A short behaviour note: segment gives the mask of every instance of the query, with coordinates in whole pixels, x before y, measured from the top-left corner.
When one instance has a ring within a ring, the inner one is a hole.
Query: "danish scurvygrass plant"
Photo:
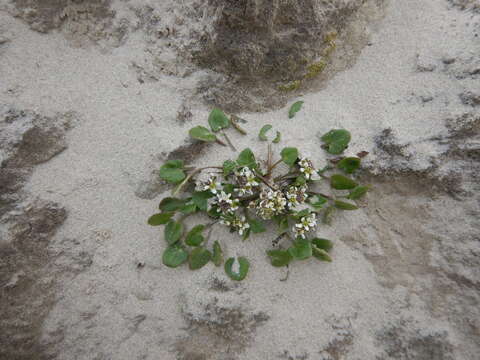
[[[370,186],[362,186],[349,176],[359,168],[365,152],[359,153],[357,157],[342,157],[330,160],[330,164],[320,169],[316,168],[312,159],[301,156],[297,148],[287,146],[281,150],[279,160],[274,160],[270,142],[266,160],[262,161],[248,148],[241,151],[236,159],[227,159],[220,165],[197,168],[186,167],[182,160],[168,160],[160,169],[160,177],[175,186],[172,197],[163,198],[159,205],[160,212],[151,216],[147,223],[154,226],[164,225],[164,236],[167,246],[163,254],[163,262],[166,266],[174,268],[186,263],[193,270],[200,269],[211,261],[217,266],[222,266],[224,256],[220,243],[216,240],[210,248],[207,242],[213,226],[219,224],[225,226],[245,240],[254,234],[266,231],[265,221],[272,221],[277,225],[278,233],[273,235],[276,248],[266,251],[271,263],[275,267],[288,266],[292,261],[308,259],[312,256],[319,260],[331,262],[332,241],[314,236],[320,218],[324,224],[330,224],[332,216],[337,210],[346,211],[359,209],[354,201],[364,196]],[[214,142],[227,146],[216,135],[220,133],[231,143],[224,131],[231,126],[243,134],[247,134],[239,125],[235,116],[229,118],[219,109],[214,108],[210,114],[208,121],[211,130],[200,125],[188,131],[191,137],[201,141]],[[349,131],[342,129],[334,129],[322,136],[323,148],[331,154],[340,155],[347,147],[351,137]],[[231,279],[239,281],[245,278],[249,269],[249,261],[244,257],[226,259],[224,270]],[[204,213],[209,221],[185,230],[184,219],[193,213]],[[334,191],[328,194],[315,191],[317,182],[327,182]],[[268,124],[261,128],[258,136],[260,141],[269,141],[267,134],[273,127]],[[299,111],[303,102],[295,102],[289,112],[290,119]],[[177,196],[190,182],[195,184],[195,189],[184,196]],[[280,142],[281,134],[277,130],[273,143]],[[288,170],[279,173],[279,166],[283,162]],[[209,171],[208,177],[202,181],[200,174]],[[284,239],[290,240],[288,247],[279,243]]]

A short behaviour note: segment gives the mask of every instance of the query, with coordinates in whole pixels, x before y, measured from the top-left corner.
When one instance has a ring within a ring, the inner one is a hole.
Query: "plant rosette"
[[[198,168],[188,167],[181,160],[170,160],[160,168],[160,178],[174,185],[174,196],[164,198],[159,205],[159,212],[148,218],[148,224],[154,226],[164,226],[164,237],[166,244],[163,256],[163,264],[172,268],[187,264],[191,270],[201,269],[210,262],[217,266],[224,264],[226,274],[233,280],[240,281],[246,277],[250,267],[249,261],[244,257],[230,258],[224,263],[224,254],[220,241],[215,241],[212,246],[208,245],[213,226],[224,226],[244,240],[267,230],[266,222],[274,223],[278,233],[271,235],[276,247],[267,251],[267,256],[274,267],[286,267],[294,261],[301,261],[311,258],[322,261],[331,262],[332,241],[317,237],[317,233],[322,226],[329,225],[335,212],[356,210],[359,206],[354,202],[363,197],[370,190],[369,186],[360,185],[354,177],[361,164],[361,157],[343,157],[329,160],[331,164],[318,168],[315,159],[304,157],[296,147],[283,147],[275,160],[272,149],[280,140],[281,134],[277,131],[273,140],[266,135],[273,126],[266,125],[261,128],[257,139],[262,142],[268,141],[268,148],[263,157],[257,156],[248,148],[241,151],[235,159],[227,159],[221,164]],[[245,131],[239,127],[235,116],[228,117],[219,109],[213,109],[208,120],[210,128],[197,126],[190,130],[190,135],[200,141],[212,142],[218,139],[216,133],[221,132],[231,145],[230,140],[224,131],[231,126],[245,136]],[[348,146],[351,134],[345,129],[333,129],[321,137],[325,151],[335,155],[341,154]],[[184,223],[185,219],[192,214],[203,214],[206,222],[189,228]],[[298,102],[294,111],[289,111],[292,116],[301,108]],[[329,186],[328,194],[317,190]],[[186,186],[189,182],[195,186]],[[216,141],[223,146],[224,142]]]

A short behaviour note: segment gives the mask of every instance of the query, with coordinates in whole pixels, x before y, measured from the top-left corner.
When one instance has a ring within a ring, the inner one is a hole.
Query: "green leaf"
[[[328,252],[333,248],[333,244],[331,240],[320,238],[312,238],[311,241],[312,245],[320,249],[322,249]]]
[[[193,193],[192,196],[192,200],[195,205],[201,210],[203,211],[207,211],[208,205],[208,199],[214,196],[213,195],[210,191],[206,190],[208,191],[198,191]]]
[[[351,174],[352,173],[359,168],[361,163],[361,159],[357,157],[346,157],[339,161],[337,165],[338,168],[343,170],[347,173]]]
[[[294,117],[296,113],[300,110],[304,102],[302,101],[298,101],[293,104],[292,105],[289,110],[289,117],[290,119]]]
[[[148,220],[148,224],[154,226],[162,225],[167,223],[174,214],[173,212],[167,212],[163,213],[160,213],[152,215]]]
[[[239,166],[246,166],[251,168],[255,168],[256,166],[256,162],[255,157],[251,149],[250,148],[246,148],[240,153],[238,157],[237,162]]]
[[[238,272],[234,271],[233,267],[235,260],[234,258],[230,258],[225,262],[225,266],[224,266],[226,274],[233,280],[240,281],[244,279],[247,275],[249,268],[250,265],[248,261],[245,257],[238,257],[237,261],[238,261],[239,266],[238,268]]]
[[[189,268],[192,270],[196,270],[201,268],[207,264],[211,259],[212,257],[212,253],[208,250],[204,248],[200,247],[196,247],[190,254],[188,259],[189,263]]]
[[[261,129],[259,133],[259,139],[262,141],[267,141],[268,139],[266,135],[266,134],[272,127],[273,126],[269,124],[265,124]]]
[[[164,230],[164,237],[168,244],[171,245],[177,242],[181,237],[183,233],[183,225],[180,223],[173,220],[170,220],[167,224]]]
[[[170,183],[176,184],[182,181],[186,176],[183,170],[183,161],[179,160],[169,160],[165,164],[161,166],[159,173],[161,178]]]
[[[185,243],[190,246],[199,246],[204,240],[204,238],[202,234],[201,234],[205,227],[204,225],[196,225],[188,232],[185,239]]]
[[[220,218],[221,214],[222,213],[218,211],[218,206],[214,205],[210,207],[211,208],[207,210],[207,214],[211,217],[216,219]]]
[[[312,249],[310,241],[309,241],[305,239],[297,239],[294,243],[294,245],[288,249],[289,254],[294,258],[298,260],[303,260],[309,258],[312,254]]]
[[[211,112],[208,119],[209,124],[212,130],[212,131],[216,132],[222,129],[227,128],[230,126],[230,121],[223,111],[217,108],[214,108]]]
[[[228,194],[232,194],[234,192],[235,186],[232,184],[227,183],[223,185],[223,191]]]
[[[310,205],[317,210],[323,208],[324,204],[326,204],[328,200],[326,198],[319,195],[314,195],[316,196],[311,197],[309,201]]]
[[[358,208],[356,205],[349,203],[337,200],[335,200],[334,205],[337,208],[343,210],[357,210]]]
[[[283,149],[282,150],[280,154],[283,162],[290,166],[293,166],[298,158],[298,152],[297,148],[291,147],[287,147]]]
[[[197,209],[197,207],[190,199],[185,205],[180,208],[180,211],[185,214],[189,214],[194,213]]]
[[[223,252],[220,245],[218,241],[215,241],[213,247],[213,256],[212,260],[215,266],[220,266],[223,260]]]
[[[275,139],[271,142],[275,143],[279,143],[281,140],[281,134],[278,130],[276,133],[276,136]]]
[[[276,267],[280,267],[288,265],[293,258],[291,254],[288,251],[284,250],[269,250],[268,252],[267,250],[267,254],[270,258],[271,262],[272,265]]]
[[[223,173],[224,177],[226,177],[232,173],[233,173],[237,165],[235,161],[230,160],[226,160],[223,164]]]
[[[244,241],[248,239],[251,233],[251,229],[249,228],[245,230],[242,236],[242,240],[244,240]]]
[[[339,174],[333,174],[330,179],[331,187],[338,190],[343,190],[352,189],[356,187],[357,183],[351,179]]]
[[[274,219],[278,225],[278,228],[279,234],[282,234],[288,231],[288,227],[289,225],[287,216],[282,216],[276,215],[278,216],[274,216]]]
[[[312,255],[316,258],[322,261],[332,262],[332,260],[329,254],[323,249],[313,246],[312,249]]]
[[[259,220],[253,219],[249,219],[248,222],[250,226],[251,231],[254,233],[258,233],[265,232],[266,230],[264,223]]]
[[[213,142],[217,140],[216,136],[212,133],[205,127],[201,126],[197,126],[189,130],[189,134],[192,138],[203,141],[208,142]]]
[[[351,135],[347,130],[341,129],[334,129],[323,135],[321,139],[327,146],[327,151],[332,154],[340,154],[347,148],[349,143],[351,139]]]
[[[330,206],[326,208],[323,214],[323,223],[330,225],[331,225],[333,215],[336,210],[334,206]]]
[[[346,197],[349,199],[354,200],[358,199],[362,197],[369,191],[370,187],[371,186],[358,186],[356,187],[350,191],[350,194]]]
[[[172,212],[182,209],[185,204],[185,200],[171,197],[163,198],[159,205],[159,209],[165,212]]]
[[[311,212],[311,210],[307,208],[302,210],[291,214],[291,215],[294,219],[299,220],[303,217],[304,217],[310,214]]]
[[[174,268],[179,266],[183,264],[188,258],[188,252],[180,245],[175,244],[166,248],[163,254],[162,259],[163,264],[169,267]]]

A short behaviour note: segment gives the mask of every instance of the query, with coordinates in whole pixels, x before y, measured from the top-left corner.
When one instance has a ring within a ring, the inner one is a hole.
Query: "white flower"
[[[204,191],[208,191],[207,190],[214,194],[217,194],[218,191],[222,190],[222,186],[220,182],[218,181],[217,180],[217,176],[216,176],[213,174],[209,174],[209,177],[206,183],[204,184],[203,189]]]
[[[234,230],[238,231],[238,232],[240,236],[244,235],[246,231],[250,228],[250,224],[246,221],[246,217],[244,216],[239,217],[234,215],[228,215],[221,218],[220,223],[224,224],[224,225],[228,226]]]
[[[303,217],[301,217],[300,222],[296,223],[292,229],[295,235],[300,237],[305,238],[306,234],[307,233],[315,228],[317,224],[316,215],[315,213],[311,213]]]
[[[280,214],[284,211],[286,207],[287,201],[284,195],[281,191],[275,191],[263,189],[260,195],[259,201],[256,204],[257,213],[261,218],[265,219],[269,219],[276,215]]]
[[[232,213],[239,208],[239,203],[238,199],[231,199],[231,194],[228,194],[223,191],[219,192],[216,197],[213,201],[212,204],[217,205],[219,210],[220,211],[224,213]]]
[[[299,187],[291,186],[287,189],[286,195],[285,193],[288,203],[289,208],[293,208],[305,202],[308,197],[307,192],[306,194],[307,188],[306,186]]]
[[[320,177],[316,169],[315,169],[311,160],[307,158],[301,158],[298,164],[300,168],[300,172],[304,175],[307,180],[316,180],[320,179]]]
[[[237,184],[240,186],[237,190],[240,196],[249,195],[253,195],[253,188],[258,187],[259,184],[256,180],[255,174],[247,167],[243,167],[235,174],[236,176]]]

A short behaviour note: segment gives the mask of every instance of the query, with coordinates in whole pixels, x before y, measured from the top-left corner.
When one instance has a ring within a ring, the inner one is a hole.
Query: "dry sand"
[[[266,153],[265,145],[255,138],[262,125],[270,122],[284,137],[274,150],[296,145],[320,167],[327,161],[317,136],[333,128],[348,128],[354,136],[347,154],[370,151],[361,179],[374,185],[359,211],[339,214],[331,227],[321,226],[316,233],[336,242],[331,265],[310,260],[291,265],[288,281],[280,281],[286,270],[270,267],[264,251],[271,247],[273,230],[244,242],[217,226],[211,236],[222,243],[228,256],[246,256],[252,264],[247,280],[236,284],[212,264],[192,273],[185,267],[173,270],[161,265],[161,254],[165,246],[160,229],[146,226],[146,220],[170,190],[156,178],[158,169],[172,151],[188,143],[188,128],[205,123],[211,106],[203,102],[202,83],[215,73],[178,60],[177,53],[167,49],[164,38],[152,40],[152,26],[161,29],[177,24],[183,33],[172,41],[183,42],[189,33],[177,19],[187,12],[190,2],[148,2],[152,10],[139,1],[115,1],[102,11],[102,21],[81,18],[44,29],[29,21],[21,1],[0,1],[0,100],[4,143],[38,123],[55,125],[66,145],[40,161],[29,162],[22,193],[3,214],[1,237],[1,257],[0,359],[146,359],[150,360],[303,359],[477,359],[480,348],[480,229],[478,191],[480,116],[480,15],[476,1],[404,0],[373,7],[351,21],[349,32],[369,44],[360,50],[342,37],[323,78],[285,98],[286,104],[264,112],[239,112],[249,136],[229,133],[237,148],[250,147],[259,153]],[[45,246],[33,255],[15,245],[17,216],[37,200],[65,208],[67,216],[46,232]],[[200,164],[217,164],[237,155],[232,150],[215,145],[200,149],[187,148],[185,156]],[[305,104],[293,120],[287,117],[289,105],[300,98]],[[6,261],[16,251],[31,260],[17,263]],[[159,13],[159,21],[145,26],[145,13]],[[14,146],[1,153],[3,161],[14,151]],[[15,121],[6,121],[15,112]]]

